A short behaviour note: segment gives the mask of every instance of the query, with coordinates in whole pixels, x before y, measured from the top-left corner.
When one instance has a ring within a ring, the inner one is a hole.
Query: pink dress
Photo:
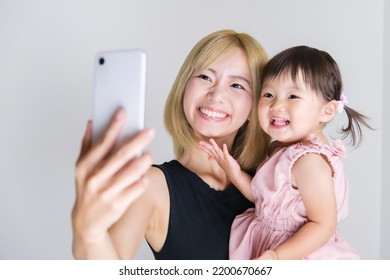
[[[287,240],[302,226],[308,221],[306,211],[299,191],[292,187],[291,172],[292,167],[299,157],[308,153],[315,153],[323,155],[327,158],[334,172],[334,185],[337,203],[337,222],[346,217],[348,213],[348,183],[343,171],[342,157],[346,156],[346,150],[341,140],[336,140],[331,145],[326,145],[313,135],[311,143],[299,143],[278,149],[259,169],[252,181],[251,187],[255,198],[255,207],[248,210],[235,218],[231,231],[229,250],[229,259],[252,259],[260,256],[264,251],[275,248]],[[357,251],[350,245],[336,232],[327,243],[304,259],[359,259],[360,257]]]

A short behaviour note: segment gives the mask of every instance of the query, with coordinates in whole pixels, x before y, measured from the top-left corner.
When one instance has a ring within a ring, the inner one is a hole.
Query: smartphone
[[[133,50],[109,51],[100,52],[96,54],[94,64],[93,108],[93,126],[92,130],[94,144],[99,139],[108,126],[115,112],[120,108],[124,109],[126,113],[126,122],[120,133],[114,146],[114,150],[125,141],[131,138],[139,131],[144,128],[145,100],[146,68],[146,53],[140,49],[131,49]]]

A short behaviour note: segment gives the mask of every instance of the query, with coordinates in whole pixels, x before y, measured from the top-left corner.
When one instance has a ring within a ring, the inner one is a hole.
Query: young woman
[[[166,102],[164,116],[165,125],[173,140],[176,159],[147,169],[151,161],[150,154],[146,153],[141,158],[133,158],[151,139],[153,133],[147,130],[142,132],[113,155],[107,156],[123,122],[123,112],[119,111],[99,143],[91,147],[91,124],[87,128],[76,170],[77,197],[72,215],[73,227],[73,251],[76,258],[130,259],[134,256],[141,242],[145,238],[157,259],[227,259],[230,228],[234,217],[253,205],[234,187],[217,162],[209,160],[208,156],[198,147],[198,142],[213,137],[217,143],[226,143],[230,153],[241,165],[244,171],[253,175],[256,168],[265,158],[270,138],[261,130],[256,119],[256,107],[263,66],[267,61],[266,52],[256,40],[247,34],[223,29],[211,34],[200,40],[192,49],[181,68]]]

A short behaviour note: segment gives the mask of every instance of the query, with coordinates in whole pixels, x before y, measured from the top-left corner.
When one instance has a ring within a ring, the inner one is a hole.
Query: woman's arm
[[[139,152],[143,150],[153,137],[155,132],[145,129],[111,155],[110,151],[125,120],[124,111],[120,110],[113,119],[105,133],[96,145],[92,147],[91,137],[92,133],[92,125],[89,121],[83,141],[80,155],[76,164],[76,198],[72,213],[73,239],[73,253],[76,259],[117,259],[121,257],[113,240],[110,233],[110,228],[121,219],[131,204],[142,197],[147,183],[143,176],[151,166],[152,161],[150,153],[145,153],[138,157]],[[140,232],[144,226],[134,223],[133,227],[138,227]],[[143,224],[148,224],[147,216],[143,216]]]
[[[337,208],[332,176],[333,172],[332,168],[323,156],[316,154],[308,154],[299,158],[292,168],[293,183],[298,189],[301,194],[308,216],[308,222],[302,227],[288,240],[274,250],[278,259],[302,259],[323,245],[336,231],[337,219]]]
[[[133,202],[120,220],[110,228],[109,232],[112,238],[114,244],[121,259],[132,259],[136,253],[142,241],[146,239],[151,247],[158,253],[164,245],[168,230],[169,216],[169,210],[170,204],[168,188],[164,174],[159,168],[151,167],[145,176],[149,184],[142,195]]]

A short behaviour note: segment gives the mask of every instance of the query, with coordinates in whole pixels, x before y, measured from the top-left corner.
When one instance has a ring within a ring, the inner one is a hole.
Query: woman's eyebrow
[[[238,75],[233,75],[230,77],[234,78],[239,79],[244,81],[250,85],[251,84],[249,80],[246,78],[242,76]]]
[[[238,79],[242,80],[250,85],[251,84],[249,80],[243,76],[239,75],[230,75],[229,77],[236,79]],[[212,68],[207,68],[207,70],[208,70],[214,74],[215,74],[218,72]]]

